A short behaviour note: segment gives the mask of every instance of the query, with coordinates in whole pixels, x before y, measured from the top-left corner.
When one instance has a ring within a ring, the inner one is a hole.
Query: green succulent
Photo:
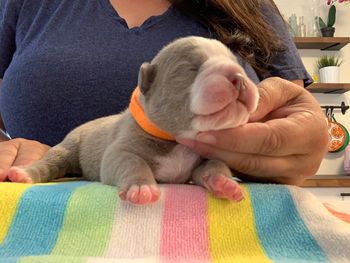
[[[327,27],[333,27],[335,23],[336,19],[336,9],[335,5],[331,5],[330,9],[329,7],[328,15],[327,24],[324,22],[322,18],[317,16],[316,18],[318,21],[319,25],[321,29]]]
[[[329,56],[325,55],[323,56],[317,60],[317,65],[318,69],[319,69],[330,66],[337,66],[339,67],[342,63],[343,61],[341,59],[334,56]]]

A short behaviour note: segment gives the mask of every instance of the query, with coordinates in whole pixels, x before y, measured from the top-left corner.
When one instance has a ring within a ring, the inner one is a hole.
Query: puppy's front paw
[[[7,177],[10,181],[20,183],[34,183],[34,181],[30,174],[23,168],[12,166],[7,172]]]
[[[119,191],[119,195],[122,200],[131,202],[132,203],[141,205],[153,203],[157,201],[159,199],[160,195],[160,191],[157,185],[150,185],[142,184],[144,185],[139,185],[133,184],[135,185],[131,185],[128,189],[123,189]]]

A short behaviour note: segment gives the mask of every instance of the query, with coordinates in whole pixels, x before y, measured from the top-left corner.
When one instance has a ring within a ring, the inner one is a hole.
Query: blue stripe
[[[16,263],[20,260],[19,259],[18,257],[11,257],[9,258],[0,258],[0,263]]]
[[[250,192],[252,205],[254,213],[256,227],[260,240],[265,251],[269,258],[276,262],[329,262],[328,258],[312,236],[296,209],[294,202],[290,193],[286,187],[279,185],[255,184],[248,184],[248,188]]]
[[[69,199],[72,193],[76,188],[87,184],[87,182],[70,182],[51,185],[35,185],[27,190],[23,195],[18,206],[14,220],[4,241],[0,248],[0,258],[4,256],[10,257],[49,254],[55,244],[60,229],[63,223],[66,206]]]

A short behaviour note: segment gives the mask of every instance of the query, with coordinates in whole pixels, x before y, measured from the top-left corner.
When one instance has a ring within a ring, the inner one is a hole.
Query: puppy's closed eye
[[[189,70],[189,71],[194,72],[198,72],[200,68],[200,66],[198,66],[194,65],[190,67]]]

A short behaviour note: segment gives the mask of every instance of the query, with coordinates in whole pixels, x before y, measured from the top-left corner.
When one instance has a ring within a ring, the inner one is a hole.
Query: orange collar
[[[140,92],[140,88],[136,87],[132,94],[131,100],[129,105],[129,109],[131,113],[135,120],[142,129],[146,132],[156,137],[161,139],[175,141],[175,139],[172,135],[161,129],[147,117],[139,101]]]

